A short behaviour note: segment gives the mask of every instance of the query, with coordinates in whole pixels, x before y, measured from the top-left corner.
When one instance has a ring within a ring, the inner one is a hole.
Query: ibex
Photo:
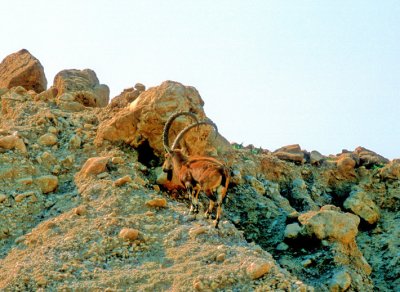
[[[221,162],[214,158],[206,156],[186,156],[180,149],[176,149],[180,141],[188,131],[195,127],[203,125],[209,125],[218,130],[215,124],[209,120],[207,121],[197,121],[183,129],[177,136],[170,149],[168,139],[168,133],[174,119],[181,115],[188,115],[193,117],[193,114],[188,112],[181,112],[170,117],[164,128],[163,137],[164,147],[166,152],[165,157],[165,161],[163,165],[163,171],[167,173],[168,180],[172,179],[173,172],[182,185],[187,190],[191,203],[191,212],[198,213],[198,197],[200,190],[204,191],[210,201],[209,206],[205,214],[207,219],[212,212],[216,202],[217,206],[217,212],[215,222],[215,228],[218,228],[219,223],[221,216],[222,204],[226,194],[230,178],[228,168]]]

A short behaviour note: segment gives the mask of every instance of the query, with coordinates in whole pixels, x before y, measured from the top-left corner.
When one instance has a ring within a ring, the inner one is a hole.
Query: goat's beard
[[[167,170],[167,180],[170,181],[171,181],[173,176],[173,172],[171,168],[170,170]]]

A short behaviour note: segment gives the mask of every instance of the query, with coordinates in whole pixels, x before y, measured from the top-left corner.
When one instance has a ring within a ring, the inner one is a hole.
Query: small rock
[[[41,191],[45,194],[52,192],[58,187],[58,179],[56,176],[50,175],[46,175],[37,178],[34,180],[36,185],[37,184],[40,187]]]
[[[85,106],[78,102],[73,101],[67,102],[65,102],[61,101],[58,105],[60,109],[65,110],[63,111],[74,112],[79,112],[85,110]]]
[[[345,271],[340,271],[336,273],[335,274],[331,280],[331,282],[329,286],[330,291],[334,292],[338,291],[345,291],[350,287],[352,280],[350,274]]]
[[[146,202],[146,205],[152,207],[160,207],[164,208],[167,207],[167,200],[164,198],[155,198],[157,199],[153,199]]]
[[[115,181],[114,182],[114,186],[118,187],[123,185],[129,182],[132,182],[132,180],[131,176],[127,175],[125,176],[120,178]]]
[[[300,233],[302,229],[298,223],[297,222],[295,223],[289,224],[286,226],[284,234],[285,238],[289,238],[294,239],[292,238],[297,238]]]
[[[216,261],[218,262],[222,262],[224,261],[226,257],[225,253],[221,253],[216,256]]]
[[[106,172],[105,172],[98,174],[96,177],[99,179],[103,179],[109,176],[110,175]]]
[[[7,196],[3,194],[0,194],[0,203],[3,203],[7,198]]]
[[[301,264],[303,267],[307,267],[311,265],[312,264],[312,260],[310,259],[306,259],[302,261]]]
[[[38,143],[45,146],[52,146],[56,144],[58,140],[57,136],[51,133],[47,133],[38,138]]]
[[[325,158],[322,154],[317,151],[313,150],[315,151],[311,151],[310,156],[310,163],[313,165],[317,166],[321,164],[321,163]]]
[[[57,135],[58,131],[57,128],[56,128],[52,126],[51,125],[48,129],[48,133],[53,133],[51,134]]]
[[[79,172],[84,176],[93,175],[97,175],[101,173],[106,171],[106,166],[110,158],[106,157],[93,157],[88,159],[82,167],[81,171]]]
[[[194,238],[201,234],[207,233],[207,228],[203,226],[197,226],[199,227],[194,227],[189,230],[189,236],[192,238]]]
[[[136,240],[138,238],[139,232],[137,229],[128,228],[124,228],[120,231],[119,236],[119,237],[125,240],[132,241]]]
[[[136,90],[141,91],[145,91],[146,88],[145,85],[144,85],[140,83],[136,83],[134,87]]]
[[[124,163],[124,159],[121,157],[113,157],[111,160],[112,163],[115,164],[122,164]]]
[[[70,139],[69,144],[69,148],[72,149],[79,149],[81,146],[81,142],[82,142],[81,138],[77,135],[73,135]]]
[[[284,251],[288,250],[289,247],[286,243],[282,242],[276,247],[276,250],[280,251]]]
[[[86,206],[80,205],[82,206],[78,206],[75,210],[75,214],[81,216],[86,214],[87,213],[87,209]]]
[[[253,262],[246,268],[247,274],[250,278],[250,279],[254,280],[259,278],[269,272],[272,266],[272,263],[270,262],[265,261],[261,262]]]

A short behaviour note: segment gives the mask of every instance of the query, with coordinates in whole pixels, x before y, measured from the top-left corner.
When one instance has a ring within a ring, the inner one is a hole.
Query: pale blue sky
[[[54,1],[28,1],[14,0],[1,3],[0,16],[0,59],[22,48],[28,49],[44,66],[49,85],[58,71],[71,68],[95,70],[100,81],[110,87],[112,97],[139,81],[149,87],[158,85],[165,80],[173,80],[196,87],[204,100],[207,115],[216,122],[221,132],[228,140],[273,150],[285,145],[297,143],[309,151],[317,150],[326,155],[339,153],[343,149],[353,150],[358,146],[363,146],[392,159],[400,156],[400,1],[196,1]]]

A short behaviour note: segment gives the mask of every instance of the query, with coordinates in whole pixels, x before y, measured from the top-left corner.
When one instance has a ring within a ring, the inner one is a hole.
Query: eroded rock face
[[[97,142],[102,142],[103,140],[116,141],[123,141],[135,147],[147,142],[153,151],[159,155],[164,154],[164,149],[162,139],[163,128],[168,118],[174,113],[178,111],[189,111],[197,114],[199,121],[206,118],[203,108],[204,103],[197,90],[193,87],[183,85],[177,82],[170,81],[166,81],[159,86],[151,88],[143,92],[130,104],[129,108],[120,111],[116,116],[109,120],[104,121],[100,127],[97,137]],[[203,154],[206,152],[215,152],[215,147],[228,147],[229,143],[225,139],[220,136],[215,137],[210,134],[212,130],[207,126],[188,132],[183,142],[187,152],[191,154]],[[193,122],[190,118],[182,117],[175,120],[170,131],[170,142],[172,145],[173,140],[182,129]]]
[[[39,60],[34,57],[28,50],[23,49],[6,57],[0,64],[0,88],[10,88],[18,86],[22,86],[27,90],[33,90],[38,93],[39,93],[47,89],[47,81],[45,76],[44,69]]]
[[[80,70],[74,69],[64,70],[55,75],[53,87],[57,89],[57,96],[59,104],[66,110],[72,107],[71,111],[80,111],[73,108],[73,103],[79,103],[86,107],[106,107],[109,101],[109,90],[108,85],[100,84],[95,72],[89,69]]]

